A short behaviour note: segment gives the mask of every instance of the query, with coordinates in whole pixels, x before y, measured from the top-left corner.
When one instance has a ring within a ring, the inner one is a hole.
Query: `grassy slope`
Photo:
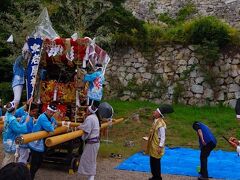
[[[238,125],[235,119],[235,113],[233,109],[225,107],[199,107],[180,105],[174,105],[175,112],[168,115],[165,119],[167,126],[167,132],[166,145],[173,147],[179,146],[186,147],[198,148],[198,141],[197,136],[195,132],[192,128],[192,123],[196,120],[201,121],[209,126],[215,135],[218,141],[217,149],[233,150],[226,142],[222,137],[222,135],[228,136],[236,136],[237,134]],[[112,153],[118,153],[123,155],[124,158],[132,154],[141,150],[142,137],[148,135],[148,131],[150,127],[152,122],[151,117],[152,111],[156,109],[157,105],[149,102],[136,101],[128,102],[124,102],[117,100],[108,101],[113,107],[115,111],[115,118],[123,117],[126,119],[124,122],[114,126],[109,129],[109,140],[113,140],[113,143],[101,143],[100,152],[100,156],[105,157]],[[125,147],[124,145],[126,141],[134,141],[135,147]],[[135,121],[131,118],[133,114],[139,114],[140,122]],[[106,137],[102,137],[102,139],[106,139]]]

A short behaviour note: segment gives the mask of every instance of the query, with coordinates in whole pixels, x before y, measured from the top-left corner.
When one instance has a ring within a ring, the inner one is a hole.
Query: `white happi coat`
[[[99,148],[100,144],[99,142],[97,143],[92,143],[94,144],[86,143],[81,157],[79,166],[78,171],[79,174],[84,175],[91,176],[95,176],[96,174],[96,165],[97,155]],[[97,117],[96,114],[90,114],[80,126],[79,128],[83,130],[84,131],[84,135],[82,137],[83,140],[86,140],[91,139],[97,137],[99,137],[100,128],[99,126],[99,122]]]

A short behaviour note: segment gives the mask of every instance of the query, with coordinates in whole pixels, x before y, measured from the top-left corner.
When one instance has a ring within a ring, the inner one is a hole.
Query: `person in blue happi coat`
[[[2,167],[9,163],[14,162],[15,158],[14,153],[15,155],[16,149],[15,138],[21,134],[23,133],[27,133],[28,129],[27,124],[28,120],[26,120],[26,122],[22,124],[19,123],[14,115],[15,111],[15,106],[14,102],[8,102],[4,107],[7,111],[5,115],[4,125],[3,132],[3,142],[4,154],[4,158],[2,162]]]
[[[29,108],[29,104],[31,104],[33,100],[32,96],[27,102],[28,103],[26,103],[22,106],[20,108],[16,109],[14,116],[18,119],[19,119],[23,116],[27,115],[28,113]]]
[[[105,78],[104,80],[103,68],[101,64],[97,64],[96,67],[96,71],[90,74],[85,74],[83,81],[84,82],[89,82],[89,86],[87,94],[89,101],[88,105],[93,105],[97,108],[99,105],[103,95],[103,85]]]
[[[28,128],[28,132],[26,133],[32,133],[34,123],[36,122],[35,118],[37,118],[38,110],[38,105],[35,103],[33,102],[29,105],[26,105],[26,109],[29,109],[29,113],[25,112],[27,113],[25,115],[21,117],[20,122],[22,124],[24,124],[27,120],[28,122],[27,124]],[[29,157],[30,148],[29,150],[28,144],[22,144],[24,145],[20,145],[19,150],[19,155],[18,162],[20,162],[26,164]],[[29,108],[30,105],[30,109]]]
[[[54,130],[57,126],[57,123],[54,117],[53,116],[56,111],[57,113],[57,104],[52,102],[47,106],[47,110],[39,116],[36,123],[34,124],[32,132],[45,131],[50,132],[54,132]],[[32,142],[29,143],[29,145],[31,152],[30,169],[31,177],[33,180],[37,171],[40,167],[42,163],[44,152],[45,152],[44,139],[39,139],[39,140]]]
[[[197,133],[199,141],[200,151],[201,151],[200,156],[201,169],[200,170],[200,175],[198,179],[201,180],[208,179],[208,170],[207,166],[208,162],[208,158],[212,150],[216,147],[217,141],[213,134],[209,128],[209,127],[202,123],[197,121],[195,121],[192,126],[193,128]]]
[[[19,55],[16,59],[13,66],[13,72],[12,87],[14,95],[14,99],[15,107],[17,108],[19,104],[21,97],[22,92],[24,83],[25,83],[25,68],[27,61],[25,60],[24,59],[23,55]]]

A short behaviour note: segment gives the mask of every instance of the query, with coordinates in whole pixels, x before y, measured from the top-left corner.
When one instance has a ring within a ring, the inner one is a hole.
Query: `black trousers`
[[[150,157],[150,165],[151,171],[153,178],[152,176],[151,180],[162,180],[161,173],[161,158],[158,159],[151,156]]]
[[[30,167],[31,179],[33,180],[37,171],[40,167],[42,163],[43,159],[43,154],[45,153],[41,152],[38,152],[31,149],[31,154]]]
[[[205,147],[204,145],[201,149],[200,157],[201,167],[200,174],[201,174],[203,178],[208,178],[208,170],[207,165],[208,161],[208,157],[213,149],[216,147],[216,146],[217,145],[212,142],[208,143]]]

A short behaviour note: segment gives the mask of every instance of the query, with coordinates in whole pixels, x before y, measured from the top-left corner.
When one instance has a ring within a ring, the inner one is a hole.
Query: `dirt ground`
[[[114,169],[122,160],[107,158],[109,159],[100,159],[99,157],[97,167],[97,174],[95,178],[95,180],[146,180],[151,177],[151,174],[138,172],[128,171],[116,170]],[[67,180],[87,180],[87,178],[85,177],[80,176],[76,173],[72,175],[69,175],[66,170],[62,171],[58,169],[55,168],[57,167],[52,167],[48,165],[44,165],[44,167],[40,169],[37,173],[36,178],[36,180],[44,180],[49,179],[54,180],[58,180],[62,179]],[[163,175],[163,179],[166,180],[197,180],[197,178],[195,177],[179,176],[167,175]]]
[[[151,173],[145,173],[129,171],[116,170],[114,169],[117,165],[123,161],[123,159],[106,158],[102,159],[103,158],[98,158],[97,167],[97,174],[95,178],[95,180],[146,180],[151,177]],[[51,164],[43,164],[43,165],[36,175],[36,180],[85,180],[88,178],[79,176],[77,173],[73,174],[68,174],[68,169],[61,166],[54,166]],[[164,173],[163,178],[165,180],[197,180],[197,178],[195,177],[181,176],[165,175]],[[2,144],[0,146],[1,151],[0,152],[0,161],[2,162],[3,157]]]

